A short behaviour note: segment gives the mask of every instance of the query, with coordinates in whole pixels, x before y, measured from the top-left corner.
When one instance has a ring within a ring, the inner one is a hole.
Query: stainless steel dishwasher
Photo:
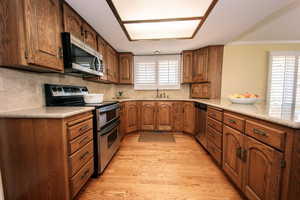
[[[196,125],[197,123],[196,133],[195,137],[204,148],[207,148],[207,140],[206,131],[207,113],[207,105],[205,104],[200,103],[196,103],[195,108],[196,106]]]

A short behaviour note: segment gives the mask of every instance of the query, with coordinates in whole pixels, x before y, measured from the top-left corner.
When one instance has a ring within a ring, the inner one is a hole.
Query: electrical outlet
[[[0,77],[0,92],[5,90],[4,85],[4,81],[2,77]]]

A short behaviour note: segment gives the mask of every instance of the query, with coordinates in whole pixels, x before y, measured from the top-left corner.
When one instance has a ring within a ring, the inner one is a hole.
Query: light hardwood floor
[[[193,138],[187,135],[179,134],[175,134],[176,143],[142,143],[138,142],[138,134],[125,136],[120,149],[100,179],[92,179],[78,197],[78,200],[239,200],[243,199],[229,182],[203,149]]]

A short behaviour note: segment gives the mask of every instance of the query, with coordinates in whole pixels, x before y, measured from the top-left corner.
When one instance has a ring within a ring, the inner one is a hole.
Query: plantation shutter
[[[137,90],[145,90],[168,89],[180,89],[180,55],[158,55],[156,56],[135,56],[135,75],[134,88]]]

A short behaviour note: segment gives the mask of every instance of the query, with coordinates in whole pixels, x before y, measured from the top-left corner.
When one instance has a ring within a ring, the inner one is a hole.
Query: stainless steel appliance
[[[207,105],[205,104],[200,103],[196,103],[195,105],[196,109],[196,123],[197,121],[196,133],[195,137],[202,146],[206,148],[207,144],[206,130],[207,112]]]
[[[95,167],[94,177],[99,176],[104,170],[112,158],[119,148],[121,136],[119,131],[120,119],[119,113],[120,107],[118,102],[105,102],[98,104],[85,104],[84,102],[83,95],[88,93],[87,87],[77,86],[61,85],[45,84],[45,88],[46,106],[82,106],[95,107],[95,110],[93,112],[93,120],[94,128],[93,132],[94,150],[94,169]]]
[[[103,57],[98,52],[81,41],[69,33],[67,32],[63,32],[62,34],[63,52],[64,61],[65,73],[67,73],[79,76],[102,76],[104,72],[104,68]]]

